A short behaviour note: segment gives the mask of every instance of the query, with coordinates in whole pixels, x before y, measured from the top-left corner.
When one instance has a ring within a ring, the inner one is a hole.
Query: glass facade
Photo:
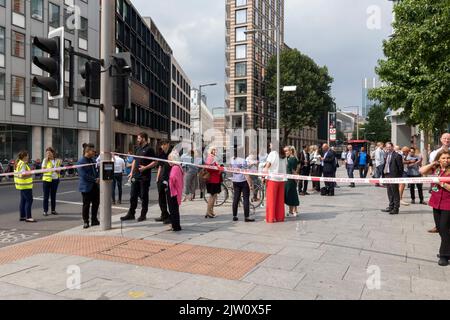
[[[143,106],[132,103],[131,108],[124,110],[123,114],[118,115],[117,120],[133,124],[138,126],[150,128],[161,132],[168,133],[170,128],[170,97],[171,75],[171,59],[170,54],[161,44],[161,34],[156,35],[151,31],[147,24],[139,15],[130,3],[124,0],[116,0],[116,52],[131,52],[132,75],[133,79],[146,87],[149,91],[149,97],[148,106]]]
[[[78,157],[78,137],[77,130],[58,128],[53,128],[52,136],[53,142],[53,147],[56,151],[60,159],[73,159],[76,161]]]
[[[25,150],[31,153],[31,127],[27,126],[11,125],[4,125],[0,124],[0,160],[7,160],[16,159],[18,153]]]

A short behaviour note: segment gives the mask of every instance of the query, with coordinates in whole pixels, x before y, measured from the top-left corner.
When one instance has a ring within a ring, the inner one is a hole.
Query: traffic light
[[[35,56],[33,58],[33,63],[44,71],[48,73],[49,77],[41,76],[35,76],[33,79],[33,84],[44,90],[49,92],[49,100],[53,100],[63,98],[64,94],[64,27],[52,31],[48,33],[48,38],[34,37],[33,40],[33,45],[34,45],[49,55],[48,57],[42,56],[41,57]]]
[[[84,86],[82,86],[80,90],[82,95],[88,98],[93,99],[100,99],[101,81],[101,63],[97,61],[89,61],[85,63],[84,68],[81,73],[82,78],[85,80]]]
[[[130,53],[119,53],[113,55],[112,64],[113,90],[113,106],[117,108],[118,110],[123,112],[123,108],[124,109],[129,107],[130,99],[130,80],[129,82],[131,71],[130,62],[131,60]]]

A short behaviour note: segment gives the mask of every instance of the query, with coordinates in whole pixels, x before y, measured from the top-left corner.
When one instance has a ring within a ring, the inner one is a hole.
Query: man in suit
[[[305,176],[309,176],[310,174],[311,168],[310,155],[308,151],[308,147],[307,146],[303,146],[303,150],[299,152],[298,158],[299,160],[299,171],[300,175]],[[308,184],[308,180],[304,180],[306,181],[299,181],[298,190],[299,194],[304,196],[309,194],[307,191]]]
[[[389,141],[386,145],[386,151],[385,162],[383,170],[384,176],[387,178],[401,178],[403,175],[403,161],[402,156],[398,153],[394,151],[394,145]],[[387,184],[387,190],[389,201],[389,207],[381,212],[387,212],[390,214],[398,214],[400,206],[400,199],[399,184]]]
[[[324,144],[322,148],[324,155],[322,159],[323,175],[323,177],[335,177],[336,175],[336,156],[333,150],[330,149],[328,144]],[[334,192],[335,184],[334,182],[326,182],[325,185],[328,191],[328,196],[334,196]]]

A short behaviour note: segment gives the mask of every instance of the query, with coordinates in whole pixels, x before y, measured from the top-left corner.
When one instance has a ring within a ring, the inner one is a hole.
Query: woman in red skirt
[[[285,183],[286,179],[284,177],[280,177],[279,174],[286,174],[287,164],[284,152],[282,148],[280,148],[279,152],[273,150],[273,146],[271,142],[270,147],[271,151],[266,161],[264,172],[268,174],[267,178],[266,197],[267,197],[266,204],[266,223],[284,222],[285,216],[285,206],[284,202],[285,192]]]

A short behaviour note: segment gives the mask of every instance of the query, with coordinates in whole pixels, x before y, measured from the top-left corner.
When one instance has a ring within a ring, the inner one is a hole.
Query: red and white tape
[[[94,164],[89,164],[77,165],[61,167],[48,169],[32,170],[27,171],[19,173],[15,173],[13,172],[0,174],[0,177],[5,177],[19,175],[33,175],[43,173],[54,172],[63,171],[80,168],[82,167],[93,166],[97,165],[96,163]]]
[[[432,177],[410,178],[374,178],[370,179],[352,178],[339,178],[323,177],[305,176],[289,174],[284,174],[264,173],[252,170],[215,166],[194,164],[185,162],[173,161],[152,157],[139,156],[119,153],[111,153],[114,155],[127,156],[135,158],[145,159],[155,161],[184,165],[213,170],[217,170],[223,172],[257,176],[267,178],[271,178],[295,180],[303,181],[324,182],[349,183],[362,184],[429,184],[433,183],[436,184],[442,182],[450,183],[450,177]]]

